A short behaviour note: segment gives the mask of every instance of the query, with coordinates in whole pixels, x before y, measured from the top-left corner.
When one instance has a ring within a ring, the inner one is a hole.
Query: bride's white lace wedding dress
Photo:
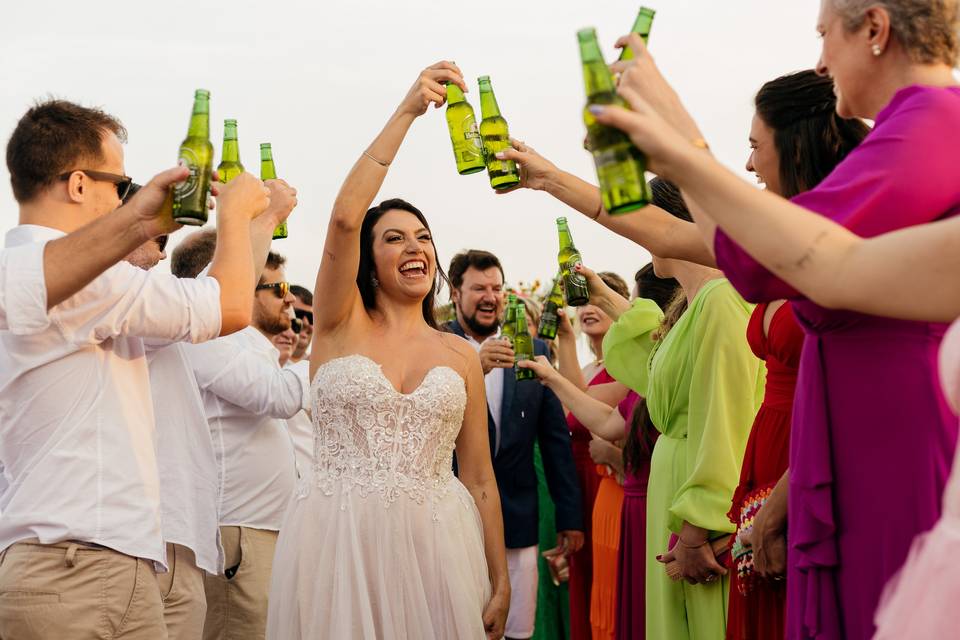
[[[316,459],[312,481],[299,487],[283,519],[272,571],[267,636],[270,640],[315,639],[382,639],[386,640],[485,639],[481,613],[490,595],[480,518],[473,498],[451,472],[452,454],[466,405],[465,382],[451,367],[431,368],[418,388],[407,395],[396,390],[375,361],[358,354],[332,360],[320,366],[311,387]]]

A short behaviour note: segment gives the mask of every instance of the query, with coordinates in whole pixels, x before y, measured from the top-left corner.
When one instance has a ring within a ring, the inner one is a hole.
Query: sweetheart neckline
[[[408,393],[405,393],[397,389],[383,371],[383,365],[372,358],[363,354],[355,353],[333,358],[319,365],[315,373],[311,382],[311,388],[313,387],[321,370],[331,364],[338,361],[358,358],[368,362],[376,366],[380,375],[381,380],[397,395],[403,397],[409,397],[418,393],[423,387],[428,378],[436,371],[446,369],[450,371],[463,382],[465,388],[466,383],[462,376],[454,369],[448,365],[435,365],[428,370],[415,388]]]

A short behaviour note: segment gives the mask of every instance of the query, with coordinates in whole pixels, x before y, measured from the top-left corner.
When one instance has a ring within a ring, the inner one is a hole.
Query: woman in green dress
[[[658,277],[675,277],[680,283],[688,307],[648,358],[649,380],[638,392],[645,396],[650,418],[660,433],[652,455],[647,509],[646,638],[661,640],[723,640],[725,633],[729,584],[726,570],[717,562],[710,542],[734,531],[726,513],[738,482],[747,436],[763,395],[763,365],[751,351],[744,335],[752,308],[716,270],[688,262],[654,257],[654,268]],[[682,578],[675,581],[667,576],[665,564],[670,563]],[[676,204],[668,208],[675,215],[686,211],[677,193]],[[653,189],[673,189],[669,184],[654,179]]]

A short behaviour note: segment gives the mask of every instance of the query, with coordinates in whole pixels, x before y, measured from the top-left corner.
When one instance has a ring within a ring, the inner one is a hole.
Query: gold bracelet
[[[694,146],[705,150],[710,151],[710,147],[704,138],[699,137],[692,140],[691,142]]]
[[[707,544],[710,540],[705,540],[701,543],[696,545],[691,545],[686,543],[683,539],[678,536],[678,543],[685,547],[690,549],[694,549],[699,548]]]
[[[368,151],[364,150],[363,155],[383,167],[388,167],[390,164],[390,162],[385,162],[378,159],[369,153]]]

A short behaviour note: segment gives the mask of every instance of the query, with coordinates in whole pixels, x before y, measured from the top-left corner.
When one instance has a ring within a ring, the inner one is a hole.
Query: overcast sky
[[[614,58],[613,42],[630,28],[640,3],[636,0],[581,1],[545,0],[499,3],[416,0],[354,0],[350,2],[146,2],[131,0],[93,3],[5,2],[0,30],[0,128],[5,139],[31,101],[49,94],[100,107],[121,118],[129,130],[126,158],[127,173],[140,181],[175,163],[178,145],[186,133],[194,88],[211,90],[211,136],[219,162],[223,118],[238,118],[242,162],[258,172],[258,143],[271,140],[279,174],[298,188],[300,204],[289,224],[291,238],[274,244],[287,257],[290,280],[312,286],[333,198],[348,168],[382,126],[421,69],[440,59],[455,59],[468,78],[470,100],[480,116],[476,76],[489,74],[512,135],[525,140],[561,167],[596,182],[591,158],[582,148],[584,95],[575,32],[585,26],[596,26],[608,59]],[[762,83],[781,74],[814,66],[820,49],[815,31],[818,0],[642,0],[658,11],[649,46],[700,124],[716,155],[744,175],[752,97]],[[431,110],[412,127],[379,197],[401,196],[419,206],[431,221],[442,265],[460,248],[484,248],[500,255],[509,281],[547,279],[555,273],[557,244],[553,219],[569,214],[573,236],[588,266],[629,276],[649,259],[645,250],[612,234],[539,192],[495,196],[484,173],[460,177],[456,172],[443,112]],[[0,228],[17,224],[17,213],[5,167],[0,194]]]

